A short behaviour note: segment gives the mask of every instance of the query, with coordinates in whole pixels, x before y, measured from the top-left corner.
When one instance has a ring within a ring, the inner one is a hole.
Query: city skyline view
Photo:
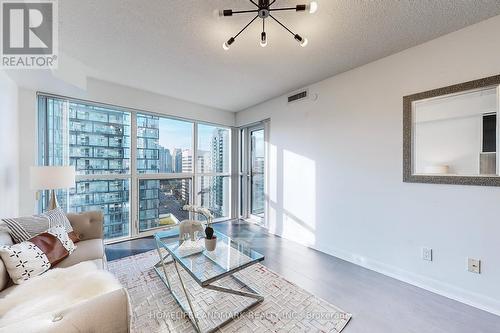
[[[139,173],[191,173],[195,171],[199,174],[217,172],[229,172],[229,159],[230,129],[204,124],[197,124],[198,138],[197,144],[198,148],[197,160],[193,162],[193,124],[185,121],[143,114],[138,114],[137,123],[138,127],[137,152],[137,168]],[[158,227],[169,220],[172,213],[176,217],[187,215],[182,209],[185,204],[190,203],[192,185],[190,177],[176,180],[149,180],[140,182],[140,198],[139,223],[140,231]],[[216,217],[223,217],[229,214],[228,196],[229,184],[222,176],[207,176],[199,175],[197,183],[197,189],[194,198],[200,205],[210,208]]]
[[[131,151],[135,150],[137,174],[184,173],[190,176],[185,178],[140,180],[138,191],[138,213],[139,231],[146,231],[176,220],[186,219],[189,215],[181,209],[185,204],[196,203],[211,209],[217,218],[229,216],[229,173],[230,129],[206,124],[197,124],[197,161],[193,160],[193,147],[194,127],[192,122],[153,115],[127,112],[50,97],[40,96],[39,163],[43,165],[75,165],[76,173],[82,177],[71,190],[58,190],[57,195],[63,209],[69,212],[81,212],[91,210],[101,210],[104,214],[104,229],[106,238],[115,238],[130,235],[130,224],[135,218],[130,215],[130,193],[132,185],[130,165]],[[136,116],[137,130],[137,147],[131,147],[131,118]],[[46,200],[41,200],[40,211],[44,210]],[[115,175],[128,175],[127,179],[117,179]],[[214,172],[222,175],[213,176],[203,175]],[[94,179],[94,175],[106,176],[98,180]],[[197,175],[193,174],[196,167]]]
[[[159,140],[159,145],[171,151],[175,149],[187,149],[192,148],[192,123],[186,121],[173,119],[159,118],[159,125],[162,130]],[[211,125],[200,124],[198,127],[198,136],[209,136],[213,130]],[[210,143],[206,141],[198,141],[198,150],[209,151],[210,149]]]

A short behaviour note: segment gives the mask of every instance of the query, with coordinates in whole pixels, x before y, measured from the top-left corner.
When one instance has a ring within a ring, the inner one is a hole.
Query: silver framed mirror
[[[498,75],[419,93],[403,97],[403,181],[411,183],[423,183],[492,186],[500,186],[500,133],[497,118],[500,106],[500,75]]]

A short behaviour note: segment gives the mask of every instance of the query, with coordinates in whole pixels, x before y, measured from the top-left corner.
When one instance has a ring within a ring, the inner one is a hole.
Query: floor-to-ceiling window
[[[71,165],[75,166],[77,177],[76,186],[68,191],[64,190],[57,191],[58,199],[63,209],[67,211],[80,212],[91,210],[101,210],[104,214],[104,232],[106,238],[116,238],[130,235],[130,225],[129,221],[130,207],[129,199],[130,179],[130,142],[131,116],[129,112],[59,99],[39,96],[39,165]],[[44,210],[47,200],[40,200],[40,210]]]
[[[137,113],[137,169],[139,181],[139,233],[173,223],[188,218],[188,213],[182,209],[184,205],[192,203],[193,154],[194,126],[193,122],[174,119],[154,115]]]
[[[58,199],[63,209],[70,212],[80,212],[92,210],[102,210],[105,216],[105,236],[108,240],[142,234],[190,217],[182,208],[185,204],[196,203],[212,209],[218,219],[231,218],[230,199],[230,162],[231,132],[229,128],[173,118],[88,102],[39,94],[38,98],[39,108],[39,165],[74,165],[77,172],[77,185],[68,191],[57,191]],[[47,199],[45,194],[39,202],[39,211],[45,210]]]

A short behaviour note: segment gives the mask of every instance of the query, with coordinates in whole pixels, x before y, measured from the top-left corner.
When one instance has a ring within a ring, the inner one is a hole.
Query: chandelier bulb
[[[266,47],[267,45],[267,36],[265,32],[262,32],[261,36],[261,40],[260,43],[261,47]]]
[[[301,47],[306,47],[308,44],[308,39],[299,35],[300,34],[296,34],[294,37],[295,40],[299,43]]]
[[[309,13],[312,14],[316,13],[318,9],[318,3],[315,1],[310,2],[307,6],[306,4],[306,9],[309,10]]]
[[[231,45],[234,43],[235,39],[234,37],[231,37],[228,41],[224,42],[222,46],[225,51],[228,51]]]

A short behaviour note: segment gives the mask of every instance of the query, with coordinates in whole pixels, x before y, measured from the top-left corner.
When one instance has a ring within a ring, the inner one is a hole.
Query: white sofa
[[[127,291],[122,288],[94,298],[67,309],[61,317],[51,323],[48,331],[53,332],[130,332],[130,308]],[[106,270],[106,260],[103,239],[103,216],[101,212],[88,212],[80,214],[68,214],[67,216],[75,232],[79,235],[81,240],[76,244],[77,248],[72,254],[55,266],[59,268],[69,267],[84,261],[91,261],[101,268]],[[2,260],[0,258],[0,300],[19,286],[12,283]],[[0,233],[0,245],[10,245],[14,242],[4,228]]]

